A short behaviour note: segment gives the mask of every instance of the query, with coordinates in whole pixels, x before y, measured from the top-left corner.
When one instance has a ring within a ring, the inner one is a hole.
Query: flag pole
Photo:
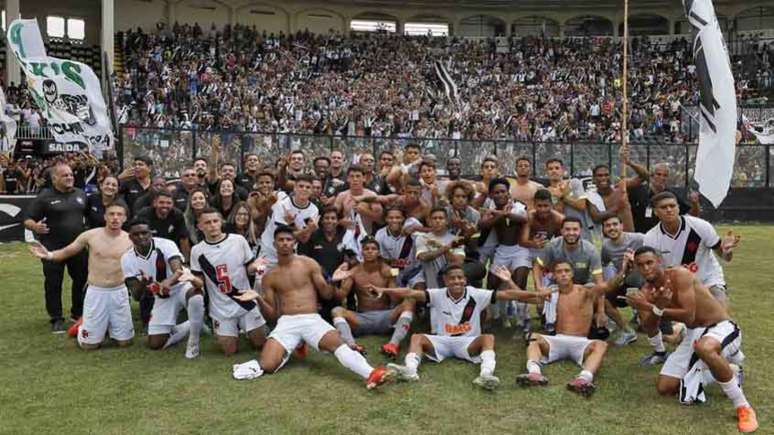
[[[628,0],[624,0],[623,43],[623,77],[622,81],[623,97],[622,111],[621,134],[621,146],[625,149],[627,148],[628,132],[628,55]],[[621,178],[624,179],[626,177],[627,167],[622,161],[619,163],[621,167]]]

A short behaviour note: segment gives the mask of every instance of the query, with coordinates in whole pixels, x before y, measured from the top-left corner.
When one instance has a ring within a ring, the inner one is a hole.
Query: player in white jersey
[[[381,258],[390,265],[391,271],[398,285],[416,288],[424,286],[424,277],[421,266],[416,259],[416,233],[404,234],[405,229],[412,223],[420,223],[412,217],[409,221],[405,221],[405,212],[399,208],[391,208],[386,211],[385,220],[387,225],[376,232],[375,238],[379,245]]]
[[[252,275],[262,266],[261,261],[255,261],[247,240],[237,234],[224,234],[222,230],[223,219],[217,211],[207,207],[201,212],[198,222],[198,228],[205,234],[205,239],[193,247],[191,253],[191,271],[195,277],[191,283],[198,288],[206,288],[209,296],[209,314],[212,319],[214,332],[225,354],[230,355],[237,352],[240,330],[245,332],[253,346],[257,349],[261,348],[266,340],[264,328],[265,321],[255,302],[238,300],[236,296],[252,287],[247,274]]]
[[[154,302],[148,329],[148,346],[153,350],[165,349],[188,337],[185,357],[191,360],[199,355],[199,339],[203,323],[204,309],[204,298],[201,290],[193,287],[186,279],[192,276],[183,269],[183,256],[175,243],[167,239],[152,237],[148,221],[136,218],[129,226],[129,237],[134,247],[122,255],[121,262],[125,282],[135,299],[139,300],[147,292],[154,294]],[[186,308],[188,320],[178,324],[177,319],[179,312]]]
[[[272,206],[271,214],[267,220],[260,242],[261,247],[260,256],[270,268],[277,263],[276,251],[273,237],[275,229],[279,226],[288,226],[292,228],[298,243],[306,243],[318,227],[319,210],[310,200],[312,193],[312,181],[311,176],[304,174],[296,177],[293,195],[277,202]]]
[[[661,254],[665,266],[683,266],[694,273],[702,284],[710,289],[711,293],[723,304],[727,304],[727,292],[723,271],[713,251],[726,261],[731,261],[734,249],[738,244],[740,237],[731,231],[721,240],[713,226],[705,220],[689,215],[680,215],[678,201],[673,193],[666,191],[654,196],[651,201],[655,214],[661,222],[646,233],[643,245],[652,247]]]
[[[506,267],[495,267],[492,271],[503,283],[503,290],[496,291],[476,288],[467,285],[463,269],[458,265],[448,265],[444,271],[444,280],[447,287],[424,290],[371,288],[376,295],[386,295],[397,298],[412,298],[419,302],[429,302],[432,334],[413,334],[404,365],[388,364],[388,368],[395,369],[403,380],[418,381],[417,369],[423,355],[436,362],[452,357],[481,364],[480,374],[473,382],[484,389],[493,390],[499,385],[499,379],[494,376],[495,364],[494,335],[481,333],[481,313],[493,302],[500,300],[536,301],[540,298],[549,296],[550,292],[533,293],[520,290],[511,279],[511,272]]]

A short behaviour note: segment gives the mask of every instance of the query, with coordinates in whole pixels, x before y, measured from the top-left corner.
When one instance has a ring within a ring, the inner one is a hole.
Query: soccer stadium
[[[285,0],[0,0],[4,50],[0,51],[0,289],[4,307],[0,320],[0,433],[498,433],[579,434],[774,433],[774,379],[765,366],[774,352],[770,266],[774,258],[774,1],[690,0]]]

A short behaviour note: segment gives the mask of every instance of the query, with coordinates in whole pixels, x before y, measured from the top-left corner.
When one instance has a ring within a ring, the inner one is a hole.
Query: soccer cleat
[[[666,352],[653,352],[652,354],[648,354],[640,360],[640,365],[644,367],[649,366],[659,365],[664,363],[667,359],[670,353]]]
[[[473,384],[478,386],[488,391],[494,391],[499,386],[500,382],[499,378],[495,376],[491,375],[481,375],[473,380]]]
[[[381,353],[389,358],[394,360],[398,358],[399,353],[399,349],[398,346],[392,343],[385,343],[381,348]]]
[[[637,333],[633,331],[624,331],[619,334],[618,338],[614,341],[615,346],[619,347],[623,347],[634,342],[638,339]]]
[[[577,377],[572,381],[567,384],[568,391],[569,390],[579,394],[584,397],[590,397],[595,390],[594,384],[579,377]]]
[[[59,319],[52,321],[51,328],[51,332],[54,334],[61,334],[66,333],[67,329],[63,320]]]
[[[199,355],[199,343],[197,342],[192,342],[188,341],[185,354],[185,358],[190,359],[194,359],[198,357]]]
[[[67,329],[67,333],[69,337],[75,338],[77,337],[79,329],[83,322],[83,318],[82,317],[79,319],[72,325]]]
[[[516,376],[516,383],[522,387],[539,386],[544,386],[548,384],[548,380],[543,374],[539,373],[526,373]]]
[[[749,406],[741,406],[737,408],[737,418],[738,420],[737,425],[739,432],[744,433],[748,433],[755,432],[758,428],[758,423],[756,414],[752,407],[748,405]]]
[[[376,367],[370,374],[366,382],[366,388],[370,390],[374,389],[393,379],[395,375],[395,371],[389,369],[384,367]]]
[[[545,323],[544,328],[545,331],[547,335],[554,335],[556,334],[555,325],[554,323]]]
[[[300,359],[305,359],[307,355],[308,351],[308,348],[305,342],[302,342],[302,343],[298,345],[294,351],[294,356]]]
[[[408,367],[398,364],[391,363],[387,364],[387,368],[395,372],[397,375],[398,380],[403,381],[410,382],[414,382],[419,381],[419,377],[416,371],[411,371]]]
[[[367,356],[367,352],[364,346],[363,346],[356,343],[354,344],[349,346],[351,349],[359,353],[364,356]]]

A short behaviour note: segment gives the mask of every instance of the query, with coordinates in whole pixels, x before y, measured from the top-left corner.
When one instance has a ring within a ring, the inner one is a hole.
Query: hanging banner
[[[36,104],[46,119],[52,133],[57,142],[65,143],[80,142],[87,144],[91,152],[98,155],[105,149],[112,148],[114,139],[106,106],[102,93],[99,80],[91,68],[80,62],[47,56],[36,19],[21,20],[17,19],[12,22],[8,28],[7,40],[12,51],[26,74],[28,88]]]

